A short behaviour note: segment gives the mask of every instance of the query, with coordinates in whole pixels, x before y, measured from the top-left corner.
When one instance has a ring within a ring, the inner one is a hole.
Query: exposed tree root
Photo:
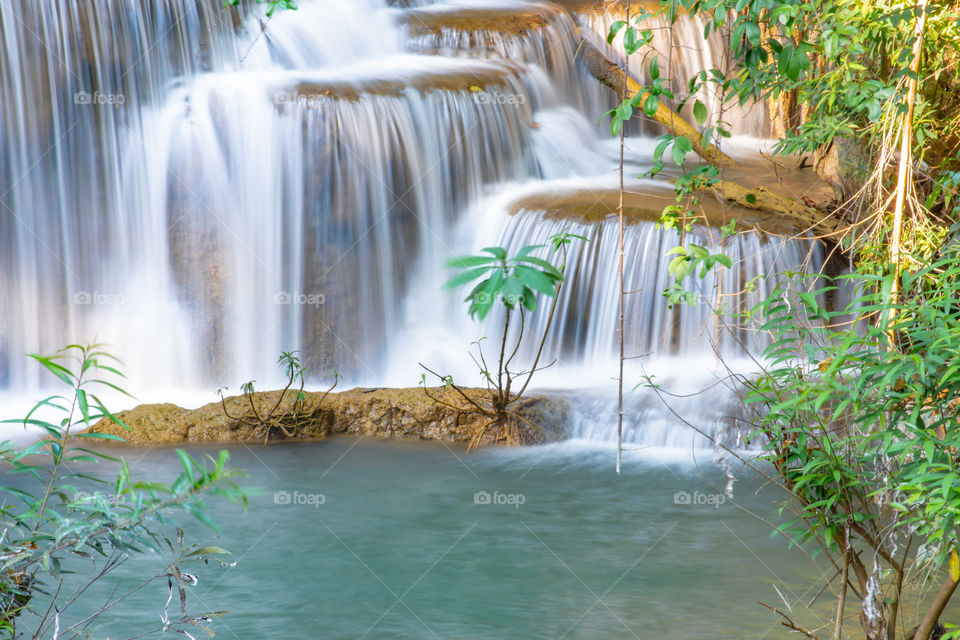
[[[323,402],[329,394],[338,385],[339,377],[335,377],[333,385],[324,392],[316,406],[309,412],[305,412],[303,397],[304,381],[302,377],[299,391],[294,393],[290,389],[295,377],[291,374],[286,386],[281,392],[279,398],[272,408],[262,414],[258,409],[252,392],[244,394],[248,402],[249,410],[239,415],[231,415],[227,408],[225,396],[221,393],[221,405],[225,416],[234,422],[235,427],[243,425],[253,427],[263,434],[264,444],[267,444],[272,433],[280,432],[287,438],[294,438],[304,425],[309,424],[323,407]],[[281,408],[289,392],[294,394],[285,408]]]
[[[749,188],[728,180],[719,180],[712,186],[712,190],[719,199],[733,202],[745,208],[770,212],[784,216],[794,221],[800,229],[812,231],[820,236],[842,236],[852,227],[835,216],[790,198],[779,195],[764,187]]]
[[[526,443],[517,423],[518,416],[508,414],[498,418],[492,418],[476,429],[468,445],[469,452],[482,444],[489,433],[492,444],[503,444],[509,446],[520,446]]]

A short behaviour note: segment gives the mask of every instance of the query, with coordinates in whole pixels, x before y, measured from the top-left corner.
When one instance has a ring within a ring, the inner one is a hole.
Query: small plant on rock
[[[306,395],[304,391],[306,369],[302,365],[298,351],[282,352],[278,361],[287,377],[287,383],[274,404],[267,408],[262,406],[258,408],[255,398],[254,380],[241,384],[241,390],[247,401],[247,409],[243,414],[233,415],[229,412],[224,395],[225,387],[218,390],[224,414],[238,426],[252,427],[263,434],[264,444],[268,442],[271,433],[281,432],[287,438],[293,437],[314,417],[329,393],[336,387],[341,376],[335,370],[333,385],[325,391],[316,405],[310,408],[305,405]],[[295,393],[290,390],[299,380],[299,387]],[[287,393],[293,393],[292,399]]]
[[[469,354],[485,381],[487,393],[479,396],[456,384],[451,376],[436,372],[421,363],[422,368],[439,379],[449,389],[453,389],[461,402],[458,406],[445,401],[431,393],[426,383],[426,374],[421,375],[420,384],[429,398],[439,404],[464,412],[482,414],[486,419],[471,437],[469,448],[477,447],[490,432],[494,442],[524,443],[518,422],[528,423],[515,409],[536,372],[552,365],[539,366],[555,314],[566,267],[567,247],[573,239],[588,240],[581,236],[563,232],[550,237],[552,254],[561,253],[562,261],[559,267],[540,257],[531,255],[547,245],[529,245],[522,248],[512,258],[503,247],[490,247],[483,249],[483,254],[455,258],[447,262],[446,267],[462,270],[445,284],[443,288],[452,289],[479,280],[464,301],[468,303],[468,315],[477,320],[483,321],[497,304],[504,310],[501,335],[495,360],[489,361],[483,349],[484,338],[473,343],[474,350]],[[512,369],[521,347],[529,338],[526,325],[528,315],[538,311],[540,293],[553,299],[532,365],[523,370]],[[511,333],[519,318],[519,329]],[[490,363],[497,366],[491,371]]]

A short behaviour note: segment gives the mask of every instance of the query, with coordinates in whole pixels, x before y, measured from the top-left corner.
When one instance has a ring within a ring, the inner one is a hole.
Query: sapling
[[[503,247],[486,247],[481,254],[455,258],[445,263],[448,268],[462,270],[443,286],[448,290],[479,280],[464,300],[468,305],[468,315],[482,322],[497,305],[501,305],[504,311],[496,357],[489,362],[483,347],[484,338],[473,343],[470,356],[486,383],[486,394],[476,394],[454,383],[452,376],[436,372],[421,363],[421,367],[439,379],[446,387],[455,391],[462,404],[457,406],[443,400],[431,393],[426,383],[426,374],[421,375],[420,385],[433,401],[461,412],[479,413],[486,419],[471,437],[469,447],[473,448],[480,444],[489,433],[493,442],[524,443],[518,422],[522,422],[535,429],[516,409],[536,372],[552,365],[540,366],[547,339],[556,313],[560,290],[564,282],[568,245],[575,239],[586,241],[584,237],[564,232],[550,236],[551,255],[561,255],[561,264],[557,267],[549,261],[533,254],[548,245],[527,245],[511,257]],[[527,333],[527,316],[541,308],[537,297],[542,294],[552,299],[547,318],[532,364],[522,371],[512,368],[524,343],[531,338]],[[519,320],[519,329],[511,336],[511,329]]]

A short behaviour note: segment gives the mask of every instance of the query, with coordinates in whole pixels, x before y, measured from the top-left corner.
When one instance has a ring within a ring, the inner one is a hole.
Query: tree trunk
[[[912,186],[912,128],[923,37],[925,26],[927,0],[920,0],[917,9],[919,13],[917,20],[911,63],[909,68],[912,73],[908,81],[908,90],[906,98],[907,111],[903,121],[898,176],[890,244],[890,256],[893,267],[893,278],[890,297],[890,305],[895,305],[899,296],[899,284],[901,265],[901,236],[903,211],[908,189]],[[891,350],[895,348],[895,337],[893,329],[888,329],[888,338]],[[891,307],[887,320],[892,324],[897,312]]]
[[[846,233],[850,228],[846,223],[832,215],[824,213],[795,200],[777,194],[764,187],[749,189],[737,183],[725,180],[719,180],[711,187],[718,198],[736,203],[745,208],[773,212],[784,216],[796,222],[800,228],[813,231],[818,235],[827,235],[840,236]]]
[[[937,596],[913,635],[912,640],[929,640],[935,629],[938,625],[939,618],[952,596],[958,585],[958,581],[954,580],[952,576],[949,576],[947,582],[945,582]]]
[[[605,56],[599,48],[587,39],[582,39],[579,51],[579,55],[588,71],[602,83],[615,91],[619,95],[634,96],[639,94],[646,95],[642,86],[627,74],[616,64]],[[703,146],[700,133],[678,113],[660,101],[653,119],[662,125],[674,135],[686,137],[690,141],[694,151],[710,163],[720,166],[734,166],[736,162],[713,145]]]

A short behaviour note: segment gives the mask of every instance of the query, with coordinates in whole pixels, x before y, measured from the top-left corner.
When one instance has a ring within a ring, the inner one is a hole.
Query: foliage
[[[960,265],[955,248],[927,266],[901,274],[902,299],[889,322],[891,276],[850,275],[812,291],[806,278],[783,284],[755,311],[774,340],[764,355],[772,367],[750,385],[749,401],[757,408],[755,441],[763,443],[764,458],[775,467],[777,480],[789,493],[788,506],[797,516],[783,530],[798,544],[813,544],[827,554],[839,571],[845,562],[854,576],[850,587],[865,604],[861,623],[868,638],[883,638],[886,630],[898,634],[897,623],[906,624],[899,610],[907,592],[924,590],[932,580],[942,580],[948,593],[926,604],[935,623],[960,577],[957,556],[960,515],[960,419]],[[830,311],[821,301],[845,283],[867,290],[842,311]],[[939,569],[949,562],[953,568],[943,577]],[[893,334],[895,349],[888,343]]]
[[[439,374],[421,364],[425,370],[440,379],[447,388],[452,388],[466,404],[458,407],[449,405],[430,393],[426,383],[426,374],[421,375],[420,385],[433,401],[463,411],[479,412],[489,420],[474,434],[470,447],[480,444],[490,427],[494,429],[494,441],[503,440],[521,442],[517,421],[525,421],[513,408],[521,399],[535,372],[542,369],[539,364],[556,310],[560,289],[564,281],[568,245],[575,239],[586,241],[584,237],[565,232],[549,237],[552,254],[562,253],[562,261],[559,267],[544,259],[530,254],[547,247],[541,244],[522,247],[512,258],[503,247],[489,247],[482,250],[484,254],[454,258],[447,262],[447,268],[463,270],[447,281],[443,288],[453,289],[480,279],[464,300],[468,305],[468,315],[482,322],[498,302],[504,311],[496,371],[491,371],[482,346],[484,338],[473,343],[477,354],[470,353],[487,386],[487,399],[473,397],[454,382],[452,376]],[[526,314],[536,312],[539,307],[537,294],[543,294],[553,299],[536,354],[531,366],[523,372],[509,368],[525,343]],[[516,315],[520,315],[520,326],[515,336],[511,336],[511,324]],[[516,379],[524,379],[519,391],[512,390]]]
[[[694,307],[697,303],[697,295],[692,291],[682,289],[682,282],[689,276],[694,274],[701,279],[705,278],[709,272],[719,265],[729,268],[733,265],[731,259],[723,253],[712,253],[705,247],[692,243],[687,246],[679,245],[668,251],[668,255],[675,255],[667,267],[670,274],[677,280],[663,291],[671,306],[682,302]]]
[[[668,273],[676,280],[662,292],[671,306],[683,302],[690,306],[696,305],[698,297],[694,291],[684,288],[684,283],[688,277],[695,275],[702,280],[719,265],[730,269],[733,263],[730,257],[723,253],[713,253],[706,247],[692,243],[685,243],[685,236],[697,221],[706,229],[710,229],[710,220],[697,208],[700,204],[700,192],[716,183],[718,172],[714,166],[700,166],[677,179],[674,186],[676,194],[675,204],[665,207],[658,222],[662,228],[675,230],[679,236],[679,244],[667,253],[674,256],[668,265]],[[720,227],[720,241],[737,233],[735,217]]]
[[[661,70],[663,60],[674,54],[643,46],[653,38],[643,24],[652,16],[648,7],[611,26],[608,42],[621,35],[626,55],[643,50],[650,79],[642,94],[628,97],[610,113],[612,128],[618,131],[643,103],[643,111],[650,117],[660,100],[672,100],[679,111],[687,101],[694,101],[693,114],[705,144],[730,136],[728,126],[717,114],[710,123],[706,106],[698,97],[702,89],[713,88],[725,103],[767,103],[779,139],[774,151],[782,155],[815,154],[817,171],[843,196],[836,204],[849,219],[864,220],[862,238],[875,240],[884,234],[883,217],[877,214],[895,183],[896,148],[902,126],[910,130],[915,169],[911,187],[918,198],[905,231],[907,244],[923,242],[929,217],[943,222],[955,210],[960,154],[960,6],[957,2],[905,4],[883,0],[815,0],[662,0],[654,14],[666,17],[668,23],[696,20],[703,25],[704,40],[716,36],[729,44],[726,66],[697,71],[691,78],[673,78],[673,86],[686,85],[686,98],[678,101],[664,86]],[[663,169],[662,155],[669,147],[674,163],[681,167],[691,146],[688,138],[667,133],[656,147],[652,175]],[[913,101],[908,81],[919,76],[919,91]],[[910,65],[919,50],[922,67],[915,74]]]
[[[921,591],[935,578],[944,582],[912,637],[929,637],[960,576],[955,520],[960,510],[960,477],[957,473],[957,408],[960,403],[960,307],[960,276],[947,227],[956,218],[960,160],[960,6],[957,2],[904,4],[881,0],[663,0],[656,10],[671,25],[681,20],[699,20],[705,40],[715,35],[729,44],[728,67],[707,69],[663,85],[661,62],[673,53],[644,48],[649,83],[608,114],[615,133],[641,107],[649,118],[660,100],[672,100],[677,110],[684,106],[663,86],[687,86],[689,97],[711,86],[725,103],[767,102],[779,139],[773,151],[781,155],[813,154],[817,171],[835,187],[834,214],[857,226],[840,243],[856,257],[857,272],[826,285],[814,278],[784,282],[752,315],[761,315],[774,342],[765,355],[769,370],[749,384],[758,440],[776,472],[770,478],[787,490],[796,517],[787,531],[798,544],[812,544],[824,551],[842,576],[834,637],[840,637],[847,589],[865,604],[859,620],[868,638],[894,637],[905,624],[902,604],[908,591]],[[665,209],[660,223],[681,235],[670,269],[678,281],[664,292],[672,302],[696,300],[681,287],[683,277],[706,274],[712,264],[725,264],[704,247],[685,247],[684,236],[697,216],[698,195],[719,172],[699,167],[676,180],[677,202]],[[653,40],[643,23],[651,17],[649,4],[642,11],[612,25],[608,42],[620,35],[628,57]],[[649,176],[664,170],[664,153],[683,168],[691,140],[670,132],[659,139]],[[711,123],[704,104],[695,102],[693,112],[704,146],[729,135],[728,125],[717,116]],[[862,296],[844,312],[832,311],[822,301],[841,287],[857,286]],[[895,151],[903,140],[910,154]],[[943,564],[951,565],[946,578],[941,578]]]
[[[179,630],[185,625],[204,626],[213,613],[199,615],[186,613],[186,589],[198,579],[180,568],[186,561],[207,561],[227,552],[217,547],[184,546],[182,532],[173,528],[170,514],[181,510],[214,530],[219,530],[208,514],[203,495],[219,496],[246,506],[246,496],[233,481],[242,474],[228,465],[229,454],[225,451],[203,463],[178,449],[183,471],[169,484],[133,480],[127,462],[90,447],[100,441],[123,440],[115,436],[85,431],[102,417],[124,424],[107,409],[97,394],[97,389],[123,390],[113,380],[122,377],[111,356],[98,345],[87,346],[71,345],[52,356],[30,356],[70,389],[68,394],[45,397],[21,420],[5,421],[37,428],[45,435],[39,440],[22,448],[5,441],[0,447],[0,455],[11,485],[0,488],[2,496],[0,550],[0,626],[11,638],[23,636],[22,621],[28,611],[37,620],[30,637],[41,637],[52,633],[58,638],[84,637],[97,618],[121,603],[126,594],[114,594],[91,614],[72,623],[67,619],[72,606],[84,602],[83,595],[131,555],[148,551],[169,554],[165,568],[136,587],[136,591],[152,581],[167,579],[171,595],[180,594],[180,614],[171,617],[164,605],[158,631]],[[89,563],[91,571],[85,579],[67,581],[79,562]],[[105,462],[119,463],[116,479],[107,480],[97,466]]]
[[[303,425],[311,421],[320,409],[325,398],[338,385],[341,375],[335,370],[333,384],[323,394],[315,406],[308,409],[305,403],[306,397],[304,390],[306,369],[302,365],[299,351],[282,352],[278,360],[287,378],[287,383],[272,406],[258,408],[255,399],[255,379],[241,384],[241,390],[247,402],[247,409],[243,414],[233,415],[229,412],[224,395],[225,386],[218,390],[224,414],[238,425],[250,426],[262,431],[265,445],[268,441],[271,433],[280,432],[286,437],[294,437]],[[292,386],[299,380],[299,388],[288,403],[284,402]]]
[[[298,7],[294,0],[255,0],[259,4],[267,4],[268,8],[266,13],[267,17],[272,17],[277,10],[296,10]],[[224,6],[231,6],[235,7],[240,4],[240,0],[224,0]]]
[[[889,1],[818,0],[810,3],[793,0],[662,0],[658,13],[665,13],[671,23],[696,17],[702,19],[705,40],[716,31],[729,43],[735,66],[698,71],[688,82],[689,96],[706,83],[716,85],[726,98],[745,103],[755,100],[777,99],[786,92],[797,92],[796,103],[807,105],[816,118],[805,121],[780,142],[780,153],[811,152],[842,135],[875,141],[881,136],[885,117],[899,114],[904,87],[900,80],[909,75],[909,56],[916,36],[913,27],[918,7]],[[960,8],[953,2],[918,5],[928,14],[927,27],[922,36],[928,74],[932,82],[925,88],[916,129],[917,147],[923,152],[926,142],[943,137],[955,139],[951,121],[937,122],[933,114],[948,110],[955,114],[956,98],[944,92],[957,77],[957,53],[960,46]],[[651,15],[645,8],[631,17],[634,24],[619,20],[611,26],[609,41],[624,29],[624,42],[644,40],[650,32],[638,29]],[[694,109],[699,126],[704,124],[707,111],[701,102]],[[650,56],[650,69],[657,68],[659,55]],[[655,83],[660,75],[650,72]]]
[[[675,256],[668,265],[668,271],[675,281],[662,292],[672,306],[682,302],[693,307],[697,302],[697,294],[683,285],[688,276],[697,274],[701,280],[719,264],[730,269],[733,260],[723,253],[714,253],[701,245],[685,243],[685,235],[697,221],[709,229],[710,221],[698,208],[701,203],[699,194],[718,182],[719,170],[711,164],[694,168],[678,177],[674,185],[676,196],[675,203],[664,208],[658,223],[664,228],[676,230],[680,238],[679,245],[668,253]],[[625,122],[633,117],[634,111],[641,108],[646,117],[652,117],[657,110],[661,97],[673,101],[674,95],[669,89],[669,79],[662,77],[660,69],[660,53],[651,53],[648,57],[647,70],[650,82],[633,96],[625,98],[619,106],[606,114],[611,120],[611,133],[620,133]],[[652,31],[640,29],[643,22],[654,16],[643,8],[626,20],[618,20],[611,25],[607,38],[609,45],[621,34],[625,53],[628,58],[653,42]],[[663,157],[669,148],[672,162],[679,167],[684,167],[687,155],[694,149],[689,137],[668,132],[658,138],[651,168],[641,176],[653,178],[665,168]],[[730,133],[722,121],[705,128],[708,116],[707,107],[699,98],[693,98],[707,72],[705,71],[690,80],[688,97],[679,101],[678,108],[682,108],[689,100],[693,100],[693,112],[697,125],[702,128],[702,141],[704,145],[713,144],[713,137],[729,137]],[[722,239],[735,233],[735,219],[722,227]]]
[[[815,170],[833,186],[839,200],[823,206],[855,230],[839,239],[844,249],[857,253],[858,269],[876,275],[898,272],[901,252],[913,255],[918,265],[937,253],[944,240],[944,230],[956,216],[960,166],[960,4],[954,2],[906,5],[885,0],[814,0],[662,0],[654,10],[649,5],[610,26],[608,43],[620,35],[625,55],[644,54],[648,83],[608,113],[614,133],[641,109],[649,118],[663,101],[671,101],[677,110],[693,101],[693,115],[704,146],[731,135],[721,113],[711,115],[699,96],[715,91],[724,104],[766,103],[779,139],[773,151],[781,155],[813,154]],[[646,23],[652,16],[664,17],[670,26],[682,21],[696,21],[703,26],[703,40],[716,37],[729,44],[724,66],[698,70],[692,77],[663,80],[663,60],[671,61],[673,50],[658,51]],[[677,203],[666,207],[660,220],[666,228],[681,228],[681,246],[686,221],[695,216],[699,193],[712,185],[705,172],[716,168],[696,167],[676,180]],[[688,137],[669,132],[659,138],[649,176],[664,170],[663,156],[669,150],[673,163],[683,168],[693,145]],[[664,291],[671,303],[696,301],[679,280]],[[911,153],[898,177],[898,145],[905,138]],[[890,202],[895,198],[906,207],[896,206],[896,223],[890,223]],[[668,87],[686,86],[686,97],[678,101]],[[685,276],[693,271],[681,268],[675,272]],[[918,92],[910,83],[920,79]]]
[[[530,245],[522,248],[515,256],[508,258],[505,249],[498,247],[490,247],[482,250],[489,256],[480,255],[460,257],[448,261],[446,267],[453,269],[464,269],[461,273],[450,279],[443,287],[451,289],[484,277],[463,300],[469,303],[468,315],[482,321],[498,300],[510,312],[520,306],[533,313],[537,308],[537,292],[553,297],[556,293],[557,286],[563,279],[561,271],[545,260],[529,254],[544,247],[540,245]]]

